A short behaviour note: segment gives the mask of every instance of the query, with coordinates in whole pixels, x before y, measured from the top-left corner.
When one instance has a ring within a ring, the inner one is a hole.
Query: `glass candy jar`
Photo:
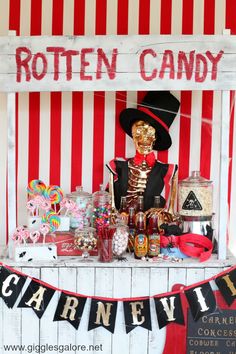
[[[213,212],[212,208],[213,194],[213,190],[212,181],[206,179],[201,176],[199,171],[192,171],[191,176],[179,182],[178,195],[178,207],[179,213],[183,218],[188,217],[211,217]]]
[[[100,185],[100,190],[94,193],[93,193],[92,197],[93,211],[93,225],[97,230],[101,227],[103,227],[109,225],[110,221],[111,207],[111,194],[104,190],[104,189],[103,185]]]
[[[113,254],[116,258],[121,259],[123,259],[123,256],[127,249],[129,236],[129,229],[127,225],[123,222],[118,220],[118,222],[114,225],[110,225],[109,230],[110,228],[110,233],[112,236],[112,248]]]
[[[70,227],[73,228],[81,228],[88,227],[91,225],[92,209],[92,196],[90,193],[83,191],[83,187],[81,186],[76,186],[76,191],[71,193],[67,195],[67,197],[75,202],[78,208],[78,211],[76,217],[71,216],[70,219]]]
[[[82,256],[84,259],[88,259],[89,255],[89,251],[91,251],[97,249],[97,238],[96,231],[94,228],[90,227],[87,227],[83,228],[77,228],[75,231],[75,236],[74,243],[76,248],[82,251]]]

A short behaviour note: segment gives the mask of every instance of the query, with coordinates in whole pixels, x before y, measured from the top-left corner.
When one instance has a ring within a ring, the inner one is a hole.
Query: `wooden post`
[[[16,140],[15,133],[16,135],[15,127],[16,105],[16,93],[8,93],[7,100],[7,106],[8,128],[8,154],[7,171],[8,191],[7,189],[8,212],[7,216],[8,220],[8,237],[9,237],[8,241],[9,257],[12,258],[13,256],[13,242],[11,236],[13,232],[16,227]],[[9,31],[9,35],[11,36],[17,33],[14,31]]]
[[[8,127],[8,161],[7,165],[8,175],[8,189],[7,193],[8,205],[8,231],[9,239],[8,243],[9,247],[9,257],[12,258],[13,244],[11,237],[11,235],[16,227],[16,170],[15,137],[15,93],[8,93],[7,102]]]
[[[221,114],[221,134],[220,157],[220,182],[219,205],[219,222],[218,253],[218,259],[225,260],[227,253],[227,243],[228,221],[229,212],[228,203],[228,189],[229,155],[229,140],[230,118],[230,91],[222,91]],[[222,34],[230,34],[230,30],[224,30]]]

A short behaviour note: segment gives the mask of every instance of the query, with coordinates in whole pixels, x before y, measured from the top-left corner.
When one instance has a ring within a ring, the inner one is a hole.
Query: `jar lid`
[[[207,185],[211,185],[212,183],[213,182],[205,178],[200,175],[200,171],[192,171],[190,176],[187,178],[183,180],[179,181],[179,184],[187,184],[185,185],[192,184],[190,185],[194,184]]]
[[[84,191],[82,186],[76,186],[76,191],[71,192],[71,193],[66,195],[68,198],[73,199],[77,199],[79,197],[82,199],[88,199],[92,197],[93,196],[89,193]]]
[[[106,191],[105,190],[103,185],[101,184],[100,183],[100,187],[99,191],[94,192],[92,195],[94,199],[107,199],[111,197],[110,193]]]
[[[75,231],[75,237],[79,234],[88,234],[90,233],[93,234],[91,233],[95,234],[96,230],[95,228],[91,227],[85,227],[83,228],[77,228]]]

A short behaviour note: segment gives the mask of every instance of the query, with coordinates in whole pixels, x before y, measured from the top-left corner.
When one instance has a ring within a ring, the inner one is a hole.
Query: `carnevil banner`
[[[236,266],[232,267],[225,271],[211,278],[187,287],[182,286],[176,291],[169,292],[164,294],[158,294],[151,297],[121,298],[110,298],[93,296],[69,292],[65,290],[57,288],[38,279],[32,278],[6,265],[1,264],[0,275],[0,296],[3,300],[8,308],[12,308],[17,305],[18,308],[31,308],[40,319],[44,314],[54,294],[61,292],[52,321],[67,321],[76,329],[78,329],[85,305],[87,299],[91,299],[88,326],[88,331],[101,326],[114,334],[118,302],[123,302],[124,318],[124,323],[127,334],[139,326],[152,331],[152,321],[157,320],[160,329],[171,324],[175,326],[177,332],[183,331],[187,324],[186,319],[186,308],[189,308],[191,315],[191,321],[196,322],[202,318],[214,313],[222,307],[233,310],[236,297]],[[218,293],[213,291],[209,283],[214,280],[219,289]],[[150,305],[151,300],[155,303],[156,314],[150,312]],[[26,288],[22,295],[22,291],[24,286],[27,281]],[[20,295],[21,299],[17,301]]]

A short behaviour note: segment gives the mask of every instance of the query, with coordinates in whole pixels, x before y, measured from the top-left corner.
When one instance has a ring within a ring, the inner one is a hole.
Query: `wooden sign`
[[[197,322],[194,322],[190,312],[188,312],[188,321],[187,344],[187,354],[236,354],[236,321],[235,310],[218,310],[216,313],[201,317]]]
[[[111,36],[64,36],[0,37],[0,91],[10,92],[23,91],[87,91],[146,90],[223,90],[236,89],[236,40],[233,36],[225,35],[203,36],[166,36],[146,35],[124,36]]]

